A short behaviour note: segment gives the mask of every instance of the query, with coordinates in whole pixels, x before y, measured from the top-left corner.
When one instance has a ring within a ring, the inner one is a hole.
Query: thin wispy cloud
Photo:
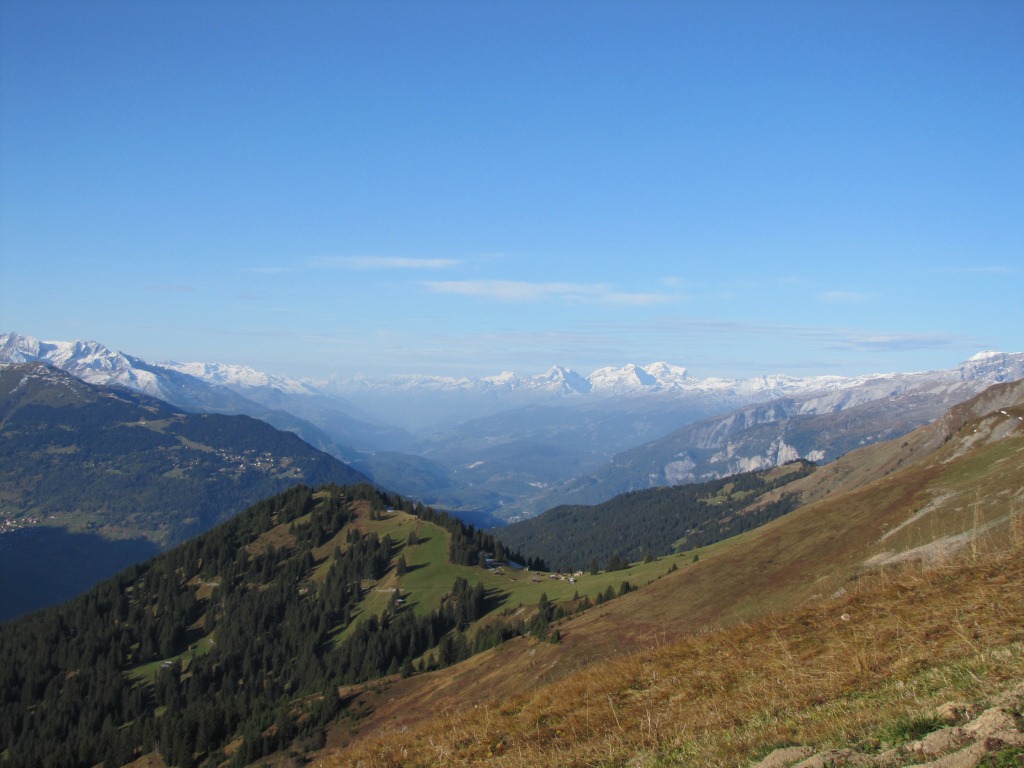
[[[825,303],[834,304],[859,304],[864,303],[870,299],[870,295],[864,293],[852,291],[836,291],[827,291],[819,294],[819,300]]]
[[[144,290],[152,292],[165,293],[192,293],[197,290],[194,286],[175,284],[170,285],[154,285],[146,286]]]
[[[608,320],[569,325],[559,329],[535,330],[454,331],[442,334],[426,332],[412,337],[402,334],[377,334],[372,341],[377,350],[385,349],[403,363],[394,373],[450,374],[465,370],[465,360],[473,360],[472,375],[490,375],[506,370],[539,374],[555,363],[585,374],[606,365],[642,364],[662,360],[692,368],[695,377],[757,375],[766,373],[815,374],[846,368],[851,357],[873,354],[906,356],[916,352],[956,348],[970,342],[962,337],[939,333],[874,332],[856,328],[726,321],[702,318],[659,318],[655,320],[616,322],[609,316]],[[777,359],[770,351],[778,344],[795,351],[795,358]],[[875,372],[905,369],[895,362],[868,371]]]
[[[510,302],[532,302],[550,299],[581,303],[598,303],[643,306],[673,301],[677,298],[666,294],[620,292],[604,284],[590,284],[555,282],[544,282],[534,283],[522,281],[494,280],[477,280],[473,281],[428,281],[423,284],[430,292]]]
[[[424,258],[373,256],[327,256],[310,259],[309,266],[316,268],[335,268],[357,270],[431,270],[451,268],[459,264],[458,260],[446,258]]]
[[[935,332],[871,331],[857,328],[750,322],[738,322],[692,319],[681,319],[674,322],[661,320],[660,325],[677,334],[694,334],[706,339],[713,338],[725,339],[771,337],[780,342],[786,341],[808,343],[826,350],[858,350],[897,351],[951,348],[969,342],[961,335]]]
[[[998,265],[991,265],[987,266],[976,266],[958,267],[942,268],[942,272],[958,274],[983,274],[1000,275],[1013,274],[1016,270],[1006,266]]]
[[[839,330],[831,330],[834,340],[827,348],[836,349],[847,349],[890,352],[945,348],[952,348],[964,340],[948,334],[934,333],[880,333],[846,332]]]
[[[654,351],[646,357],[653,359],[659,355],[672,362],[687,365],[693,363],[693,354],[700,350],[707,352],[720,363],[724,349],[768,350],[783,346],[791,350],[800,350],[806,361],[801,366],[809,371],[828,369],[835,354],[903,354],[933,350],[952,350],[962,347],[985,348],[987,343],[958,334],[938,332],[910,332],[869,330],[861,328],[791,324],[750,321],[733,321],[694,317],[677,317],[625,322],[591,322],[575,328],[580,334],[605,340],[607,350],[617,346],[636,350],[636,339],[643,339],[644,345]],[[734,369],[755,365],[760,354],[754,353],[744,364],[734,360]],[[781,366],[776,361],[762,365],[763,370],[778,372]]]

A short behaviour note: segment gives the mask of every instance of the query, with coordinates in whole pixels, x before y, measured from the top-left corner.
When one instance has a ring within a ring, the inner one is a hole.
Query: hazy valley
[[[585,377],[558,367],[538,377],[509,374],[483,379],[404,377],[312,383],[274,377],[240,366],[204,364],[150,364],[92,342],[42,342],[29,336],[0,335],[0,362],[45,361],[95,384],[127,386],[191,411],[250,415],[295,433],[314,446],[351,464],[383,487],[465,514],[483,526],[529,517],[560,504],[598,503],[624,491],[717,478],[800,459],[828,462],[858,446],[904,434],[992,384],[1024,378],[1024,354],[982,353],[949,370],[847,377],[826,376],[799,378],[775,375],[746,380],[694,379],[684,368],[663,363],[600,369]]]

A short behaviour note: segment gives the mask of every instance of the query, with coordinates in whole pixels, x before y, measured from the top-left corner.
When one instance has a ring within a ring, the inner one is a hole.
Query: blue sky
[[[133,2],[1,1],[0,6],[0,328],[50,339],[90,338],[148,359],[227,361],[291,376],[538,373],[557,363],[587,373],[599,366],[663,360],[688,367],[695,377],[946,369],[981,349],[1024,350],[1024,4],[1017,2]]]

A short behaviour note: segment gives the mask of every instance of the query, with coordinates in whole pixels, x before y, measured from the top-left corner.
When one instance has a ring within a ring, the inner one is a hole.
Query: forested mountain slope
[[[0,619],[71,597],[123,567],[206,530],[262,498],[297,483],[361,482],[365,476],[289,434],[250,417],[186,413],[157,399],[128,390],[92,386],[60,370],[38,363],[0,366],[0,543],[3,590],[0,602]]]
[[[364,485],[296,487],[254,505],[230,521],[151,560],[128,569],[67,604],[41,611],[0,627],[0,753],[13,765],[73,766],[122,765],[144,754],[158,753],[171,765],[241,766],[278,749],[309,750],[322,744],[327,723],[357,719],[363,712],[338,686],[445,667],[514,636],[545,636],[550,622],[569,612],[604,603],[658,576],[659,564],[585,578],[578,584],[537,574],[539,563],[451,516]],[[532,572],[515,568],[514,561],[531,566]]]
[[[390,502],[371,486],[311,488],[302,485],[259,503],[231,521],[144,564],[134,566],[67,605],[38,613],[0,628],[0,752],[14,765],[122,765],[140,753],[158,749],[175,765],[220,764],[237,733],[244,740],[237,765],[314,732],[343,709],[335,690],[339,684],[375,678],[412,662],[437,645],[447,632],[477,619],[488,607],[482,585],[473,591],[464,579],[448,585],[449,599],[421,598],[422,611],[400,610],[390,604],[398,595],[390,588],[385,617],[356,621],[372,591],[365,588],[393,570],[396,551],[417,546],[361,529],[381,516]],[[450,556],[469,568],[482,548],[496,549],[490,537],[472,532],[456,520],[420,508],[421,539],[451,535]]]
[[[538,516],[494,530],[508,545],[532,552],[557,568],[571,570],[616,562],[630,562],[706,546],[754,528],[796,508],[800,502],[799,494],[784,492],[765,499],[768,494],[814,472],[815,464],[797,461],[773,469],[739,474],[710,482],[633,491],[596,505],[567,505],[554,508]]]

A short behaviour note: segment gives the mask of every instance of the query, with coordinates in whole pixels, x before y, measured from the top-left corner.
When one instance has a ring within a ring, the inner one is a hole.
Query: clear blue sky
[[[663,360],[687,366],[695,377],[788,373],[858,373],[950,367],[980,349],[1024,350],[1024,2],[194,2],[2,0],[0,123],[0,328],[50,339],[90,338],[145,358],[233,362],[294,376],[406,373],[486,375],[508,370],[536,374],[557,363],[587,374],[596,367]]]

